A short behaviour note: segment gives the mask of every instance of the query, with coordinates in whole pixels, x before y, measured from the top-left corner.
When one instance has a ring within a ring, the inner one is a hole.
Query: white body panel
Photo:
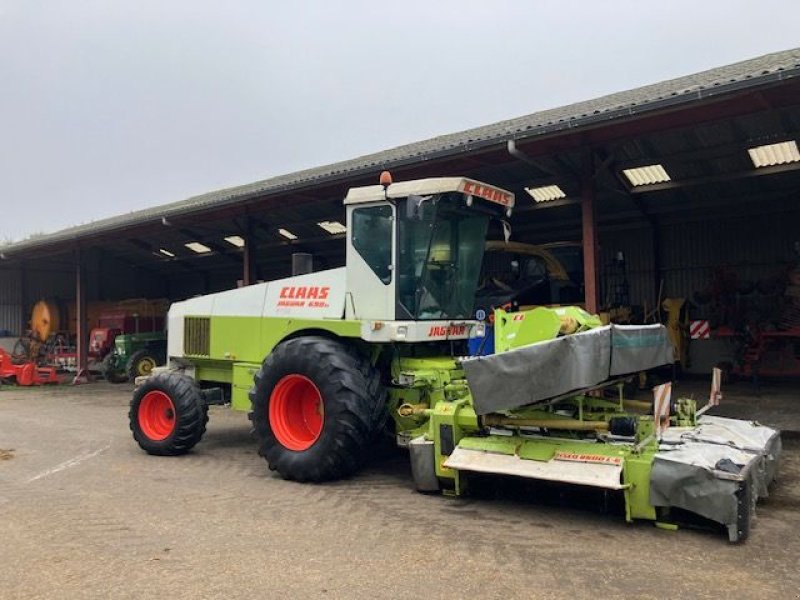
[[[266,317],[287,317],[329,319],[342,319],[344,315],[346,288],[346,268],[338,268],[269,282],[262,315]]]
[[[747,452],[762,452],[775,432],[774,429],[743,420],[705,415],[699,418],[697,427],[687,428],[669,428],[660,439],[663,444],[679,444],[685,441],[692,441],[731,446]]]
[[[505,455],[461,448],[456,448],[444,463],[445,467],[458,470],[508,475],[544,480],[591,486],[615,490],[623,489],[625,485],[621,483],[622,464],[600,464],[552,459],[548,461],[540,461],[523,459],[515,455]]]
[[[211,314],[218,316],[258,316],[263,313],[265,292],[270,284],[259,284],[221,292],[213,295],[213,303]]]
[[[214,299],[219,294],[211,294],[190,299],[185,301],[173,303],[170,307],[167,318],[168,356],[173,357],[180,357],[184,356],[184,318],[187,316],[200,315],[210,315],[213,309]]]
[[[396,341],[407,342],[418,342],[467,339],[485,334],[485,325],[476,321],[450,321],[441,320],[437,321],[363,321],[361,327],[361,338],[367,341],[380,343]]]
[[[246,317],[285,317],[331,319],[343,319],[346,283],[344,268],[339,268],[211,294],[173,303],[168,314],[168,355],[172,357],[183,357],[184,318],[188,316],[210,317],[217,316]]]
[[[387,284],[383,283],[355,248],[352,239],[353,234],[352,223],[352,211],[356,208],[365,208],[347,206],[347,216],[348,228],[346,254],[346,276],[347,298],[345,306],[345,315],[347,319],[357,320],[364,319],[375,319],[390,320],[395,318],[396,278],[396,272],[392,267],[391,274],[391,281]],[[396,227],[392,227],[391,254],[392,265],[396,263]],[[369,203],[369,207],[391,206],[393,217],[396,219],[395,207],[386,203]]]

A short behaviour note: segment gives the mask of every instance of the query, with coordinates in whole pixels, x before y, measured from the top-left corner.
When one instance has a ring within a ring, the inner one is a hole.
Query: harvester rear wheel
[[[205,432],[208,419],[207,407],[203,400],[199,387],[193,379],[176,372],[163,372],[148,378],[134,393],[129,412],[130,427],[134,438],[141,448],[150,454],[168,456],[184,454],[197,444]]]
[[[157,359],[148,349],[140,349],[132,354],[129,359],[126,366],[127,376],[134,381],[136,377],[149,375],[157,365]]]
[[[347,477],[356,471],[364,460],[367,447],[382,427],[385,420],[385,393],[378,371],[354,349],[340,342],[322,337],[309,336],[289,340],[279,345],[265,360],[250,392],[253,411],[253,423],[260,443],[260,454],[286,479],[317,482]]]

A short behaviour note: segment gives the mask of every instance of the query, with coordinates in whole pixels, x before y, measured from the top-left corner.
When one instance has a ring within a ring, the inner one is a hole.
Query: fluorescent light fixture
[[[229,236],[224,238],[225,241],[238,248],[241,248],[245,246],[245,241],[243,237],[236,235],[232,235],[234,236]]]
[[[199,242],[190,242],[183,245],[191,250],[199,254],[207,253],[211,252],[211,248]]]
[[[160,248],[159,251],[162,255],[172,258],[174,258],[175,254],[163,248]]]
[[[796,141],[793,140],[785,142],[759,146],[747,149],[755,168],[774,166],[791,163],[800,161],[800,152]]]
[[[558,199],[566,198],[565,192],[557,185],[547,185],[549,186],[544,186],[532,188],[525,188],[525,190],[537,203],[542,202],[546,202]]]
[[[346,227],[337,221],[324,221],[316,223],[320,227],[331,234],[341,234],[346,233],[347,230]]]
[[[667,182],[672,181],[664,168],[660,163],[652,165],[629,169],[624,169],[623,173],[633,186],[641,186]]]
[[[298,239],[298,236],[294,234],[290,231],[286,229],[280,228],[278,231],[280,235],[287,239],[291,240],[295,240]]]

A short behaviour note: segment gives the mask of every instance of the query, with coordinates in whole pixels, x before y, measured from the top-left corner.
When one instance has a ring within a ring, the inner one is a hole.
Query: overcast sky
[[[166,0],[0,0],[0,239],[16,239],[276,175],[346,159],[406,143],[639,86],[800,45],[800,2],[740,1],[488,1],[314,2]]]

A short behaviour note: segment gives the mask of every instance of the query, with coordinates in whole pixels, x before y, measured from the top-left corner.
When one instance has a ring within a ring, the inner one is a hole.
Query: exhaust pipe
[[[313,272],[313,255],[309,253],[292,253],[292,276],[295,276],[309,274]]]

